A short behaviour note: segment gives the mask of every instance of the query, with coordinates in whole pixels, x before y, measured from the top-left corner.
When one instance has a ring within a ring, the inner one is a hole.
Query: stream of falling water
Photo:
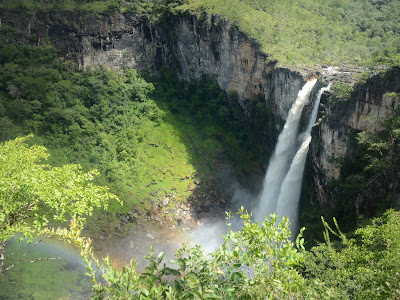
[[[308,101],[312,90],[318,79],[314,79],[307,82],[299,92],[296,100],[292,106],[283,129],[280,134],[278,140],[274,153],[270,161],[264,181],[263,188],[258,208],[254,211],[255,221],[261,223],[264,219],[265,216],[269,216],[270,213],[276,212],[277,207],[277,203],[281,189],[282,183],[289,169],[292,160],[298,147],[297,138],[299,123],[303,108]]]
[[[311,134],[312,128],[316,121],[320,100],[322,95],[325,91],[329,90],[329,86],[320,90],[317,95],[310,120],[309,121],[307,128],[303,133],[299,135],[299,138],[301,145],[296,154],[291,164],[288,172],[282,184],[277,206],[277,213],[279,217],[288,216],[291,223],[291,231],[294,233],[298,231],[298,204],[300,196],[303,175],[307,154],[311,140]]]
[[[292,224],[292,232],[296,232],[298,228],[297,215],[298,205],[305,162],[311,138],[311,131],[316,119],[321,96],[329,87],[321,89],[318,94],[308,126],[302,134],[298,134],[299,122],[304,106],[309,100],[311,92],[318,80],[315,79],[307,82],[299,93],[290,111],[284,127],[279,137],[275,151],[271,159],[264,182],[264,186],[259,205],[255,212],[256,221],[260,222],[272,212],[277,212],[280,217],[288,216]],[[150,245],[155,246],[155,252],[167,251],[166,261],[172,256],[183,241],[192,242],[202,245],[205,251],[213,251],[221,242],[221,236],[225,234],[228,229],[223,220],[214,221],[204,222],[204,226],[199,226],[192,234],[188,235],[177,232],[162,231],[158,232],[144,232],[115,241],[110,248],[106,247],[96,253],[101,257],[107,254],[111,254],[114,267],[120,267],[132,258],[139,261],[139,269],[144,269],[145,263],[141,258],[148,252]],[[69,260],[74,262],[68,264],[66,273],[71,273],[71,269],[77,272],[79,268],[83,268],[81,260],[74,251],[58,243],[54,246],[45,245],[41,251],[45,252],[50,250],[63,256],[67,253],[71,253]],[[75,299],[85,299],[90,293],[90,285],[80,283],[76,288],[71,282],[68,292]],[[78,280],[86,280],[82,271]],[[234,224],[233,229],[239,229],[241,224]]]

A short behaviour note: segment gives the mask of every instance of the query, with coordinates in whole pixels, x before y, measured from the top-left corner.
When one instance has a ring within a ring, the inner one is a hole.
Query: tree
[[[325,242],[312,248],[310,252],[306,252],[304,261],[305,269],[304,276],[310,280],[318,280],[324,284],[320,286],[330,291],[331,299],[399,299],[400,295],[400,211],[389,210],[380,217],[373,219],[370,224],[356,230],[351,240],[339,230],[336,220],[334,220],[335,227],[331,228],[323,218],[325,233],[324,231]],[[340,239],[335,241],[332,236]]]
[[[170,268],[163,263],[164,252],[157,255],[152,251],[145,257],[149,262],[143,273],[137,273],[135,261],[119,270],[113,268],[108,257],[101,264],[91,250],[90,240],[80,237],[80,231],[73,226],[70,231],[66,229],[58,233],[66,239],[72,239],[80,247],[82,256],[86,263],[88,272],[94,284],[92,288],[94,299],[282,299],[313,298],[311,284],[307,283],[295,267],[303,262],[304,242],[300,233],[295,242],[290,241],[291,235],[288,218],[283,218],[282,222],[277,222],[278,218],[276,214],[272,215],[260,225],[251,222],[249,213],[244,213],[243,208],[239,212],[244,227],[239,231],[229,231],[223,239],[223,244],[212,253],[206,253],[198,246],[191,248],[185,246],[177,250],[175,257],[176,268]],[[231,217],[229,212],[227,220]]]
[[[52,167],[41,162],[49,156],[45,147],[36,145],[28,147],[25,143],[30,136],[11,140],[0,145],[0,275],[17,264],[24,261],[24,256],[3,270],[5,258],[4,256],[5,242],[19,233],[19,239],[28,238],[30,242],[34,236],[48,232],[52,222],[61,222],[69,218],[74,219],[77,227],[82,227],[85,220],[84,216],[92,214],[95,207],[107,209],[107,201],[112,199],[118,201],[117,197],[109,192],[107,187],[95,186],[92,181],[99,171],[83,172],[79,165],[70,164],[59,167]]]

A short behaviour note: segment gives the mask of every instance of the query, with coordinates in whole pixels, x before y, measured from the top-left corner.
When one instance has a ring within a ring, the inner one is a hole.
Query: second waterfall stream
[[[320,99],[324,91],[330,88],[323,88],[319,91],[307,128],[303,133],[299,134],[299,123],[303,108],[308,103],[312,91],[318,79],[314,79],[307,82],[299,92],[297,97],[290,110],[284,126],[279,136],[275,150],[270,160],[267,172],[264,179],[263,188],[258,206],[254,213],[255,221],[261,222],[272,213],[277,212],[280,218],[288,216],[291,223],[292,234],[296,234],[298,227],[297,214],[303,174],[306,158],[311,138],[311,130],[316,120]]]

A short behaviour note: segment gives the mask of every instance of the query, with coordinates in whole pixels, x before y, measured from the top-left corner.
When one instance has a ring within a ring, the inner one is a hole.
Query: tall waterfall
[[[270,161],[264,181],[263,189],[258,208],[254,211],[255,221],[262,222],[265,216],[269,216],[269,214],[275,212],[277,208],[277,203],[281,189],[282,183],[288,171],[292,159],[296,152],[298,146],[297,137],[299,122],[304,105],[307,103],[311,92],[317,81],[317,78],[306,83],[298,94],[297,98],[291,108],[283,129],[279,136],[277,144],[273,155]]]
[[[317,117],[320,100],[322,95],[329,87],[325,88],[322,88],[318,93],[307,128],[299,137],[301,144],[291,164],[288,172],[282,184],[277,206],[277,213],[279,217],[288,216],[291,223],[291,229],[294,234],[298,229],[298,203],[300,196],[303,175],[305,163],[310,142],[311,142],[311,134],[312,128],[315,123]]]

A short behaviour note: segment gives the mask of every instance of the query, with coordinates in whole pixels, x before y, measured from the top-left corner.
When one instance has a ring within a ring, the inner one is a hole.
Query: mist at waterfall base
[[[189,236],[192,242],[193,243],[201,246],[203,250],[209,253],[213,251],[222,244],[223,236],[227,234],[229,230],[240,230],[242,227],[242,222],[240,218],[236,213],[242,206],[249,212],[253,211],[254,204],[257,197],[253,192],[245,188],[235,180],[229,187],[231,197],[229,210],[231,211],[231,218],[228,220],[222,216],[219,218],[208,219],[202,220],[201,224],[195,228],[195,230]],[[228,222],[230,226],[227,225]]]
[[[279,217],[278,222],[284,217],[288,217],[291,224],[292,238],[294,239],[299,229],[298,222],[298,204],[300,196],[303,176],[305,164],[311,138],[311,134],[312,128],[316,121],[321,97],[324,92],[328,90],[330,86],[320,89],[316,97],[307,128],[304,132],[299,133],[299,124],[304,106],[310,102],[310,95],[317,82],[317,78],[307,82],[299,92],[297,97],[290,110],[284,126],[279,136],[278,141],[268,167],[264,180],[262,192],[259,196],[252,195],[251,192],[245,189],[238,184],[233,186],[234,191],[231,205],[232,213],[242,206],[250,212],[253,212],[253,221],[260,223],[272,213],[277,213]],[[227,233],[229,229],[238,230],[241,228],[241,220],[233,213],[230,228],[226,225],[224,220],[206,222],[201,226],[196,229],[192,237],[198,244],[202,245],[205,250],[212,251],[221,244],[223,235]]]
[[[238,182],[234,181],[229,187],[232,196],[229,208],[232,212],[231,227],[226,226],[226,221],[223,217],[201,220],[200,224],[191,232],[184,233],[177,230],[167,230],[163,229],[139,232],[121,239],[117,239],[111,244],[96,253],[101,257],[110,254],[114,267],[120,267],[133,259],[137,261],[139,265],[138,271],[143,270],[147,262],[143,258],[153,245],[156,256],[161,251],[167,252],[163,262],[167,263],[173,258],[177,248],[183,243],[193,246],[198,244],[207,252],[211,252],[221,245],[222,237],[227,234],[228,230],[239,230],[242,224],[240,218],[234,213],[242,206],[249,211],[255,212],[254,221],[260,222],[271,213],[277,212],[279,217],[288,216],[292,224],[291,228],[294,236],[298,230],[297,213],[303,172],[308,149],[311,139],[311,131],[316,119],[321,95],[330,87],[321,89],[316,98],[309,124],[303,133],[298,133],[300,117],[304,106],[308,103],[311,92],[317,80],[308,81],[299,93],[290,111],[284,127],[279,137],[275,152],[272,157],[265,177],[262,192],[258,195],[242,187]],[[43,254],[50,250],[50,256],[68,257],[59,262],[59,268],[69,274],[73,269],[75,276],[69,285],[68,292],[76,299],[85,299],[90,293],[90,285],[84,274],[82,262],[76,250],[67,248],[62,244],[44,244],[39,249]],[[41,278],[40,273],[29,272],[32,278]],[[14,290],[21,290],[21,279],[20,278]],[[44,262],[39,264],[45,268],[47,263],[58,263],[56,262]],[[22,270],[12,274],[24,274],[27,272]]]

